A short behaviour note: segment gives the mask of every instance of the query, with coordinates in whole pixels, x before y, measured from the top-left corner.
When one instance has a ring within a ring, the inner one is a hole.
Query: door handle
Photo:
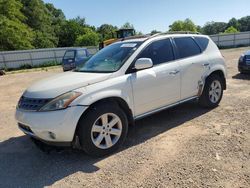
[[[181,71],[177,70],[175,70],[168,73],[171,75],[175,75],[179,73]]]

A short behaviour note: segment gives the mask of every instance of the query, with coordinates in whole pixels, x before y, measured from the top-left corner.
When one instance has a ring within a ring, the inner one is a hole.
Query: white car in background
[[[129,126],[136,120],[190,100],[197,99],[202,106],[213,108],[219,104],[226,86],[226,69],[224,59],[214,42],[207,36],[195,34],[160,34],[149,37],[130,39],[115,43],[101,50],[81,67],[73,72],[62,73],[34,84],[25,91],[18,104],[16,114],[19,128],[25,133],[35,139],[51,145],[73,146],[78,142],[82,149],[90,155],[101,156],[108,154],[116,150],[125,140]]]

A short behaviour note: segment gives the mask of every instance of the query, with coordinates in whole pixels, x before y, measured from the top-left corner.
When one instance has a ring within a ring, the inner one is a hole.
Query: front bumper
[[[15,116],[19,126],[19,129],[23,131],[26,134],[32,137],[42,141],[50,145],[57,145],[60,143],[71,143],[73,140],[78,121],[83,113],[87,108],[86,106],[75,106],[62,110],[46,112],[36,112],[24,111],[17,109]]]
[[[250,72],[250,65],[238,65],[238,68],[239,72]]]

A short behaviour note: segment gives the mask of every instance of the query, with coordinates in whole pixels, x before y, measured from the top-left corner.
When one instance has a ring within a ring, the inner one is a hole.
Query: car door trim
[[[198,98],[198,96],[194,96],[189,98],[188,98],[172,104],[158,108],[156,109],[142,114],[134,117],[135,120],[137,120],[141,119],[145,117],[156,113],[167,109],[178,105],[184,103]]]

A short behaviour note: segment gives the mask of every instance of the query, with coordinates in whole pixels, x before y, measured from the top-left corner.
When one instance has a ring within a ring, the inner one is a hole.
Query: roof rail
[[[149,35],[136,35],[134,36],[126,37],[120,40],[123,41],[133,39],[147,38],[151,36]]]
[[[198,35],[202,33],[197,32],[187,31],[172,31],[174,32],[170,31],[172,32],[167,32],[157,33],[153,35],[148,34],[144,35],[138,35],[127,37],[120,40],[123,41],[127,41],[125,40],[135,39],[146,38],[148,39],[153,38],[157,36],[165,35],[176,34],[194,34]]]

